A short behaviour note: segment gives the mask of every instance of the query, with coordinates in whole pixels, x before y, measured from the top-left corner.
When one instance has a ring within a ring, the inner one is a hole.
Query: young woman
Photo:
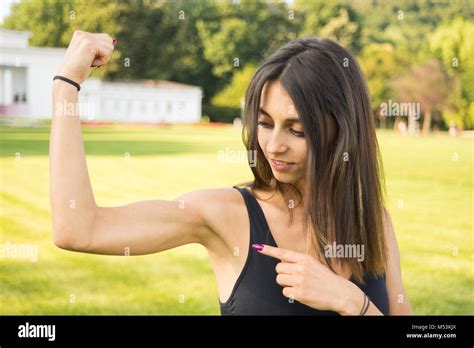
[[[59,114],[54,104],[77,103],[78,85],[87,78],[92,66],[106,65],[116,42],[108,35],[76,31],[72,39],[53,85],[53,115],[50,146],[51,199],[54,243],[62,249],[88,253],[112,255],[138,255],[154,253],[190,243],[201,243],[209,253],[217,282],[222,315],[313,315],[330,314],[353,315],[392,315],[413,313],[402,282],[398,246],[388,212],[383,207],[382,183],[375,129],[365,80],[355,59],[347,50],[332,41],[309,38],[292,40],[266,59],[256,72],[247,91],[243,135],[247,150],[257,152],[257,165],[251,168],[255,177],[254,182],[233,187],[198,190],[184,194],[173,200],[148,200],[115,207],[97,207],[91,187],[84,152],[79,118]]]

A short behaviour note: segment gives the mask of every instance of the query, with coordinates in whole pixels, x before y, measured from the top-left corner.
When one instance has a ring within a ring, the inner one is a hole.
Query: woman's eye
[[[296,136],[300,137],[304,137],[305,136],[304,132],[300,131],[295,131],[297,130],[290,129],[291,133]]]
[[[291,128],[289,130],[292,135],[299,137],[303,137],[305,136],[304,132],[300,131],[297,131]],[[273,126],[267,123],[262,121],[258,121],[257,123],[258,125],[263,127],[264,128],[272,128]]]
[[[265,128],[269,128],[272,126],[267,123],[260,121],[259,120],[257,124]]]

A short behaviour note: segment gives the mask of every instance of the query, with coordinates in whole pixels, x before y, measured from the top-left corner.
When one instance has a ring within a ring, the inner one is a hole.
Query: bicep
[[[387,289],[389,301],[389,315],[413,315],[411,306],[406,292],[404,288],[402,279],[399,249],[393,225],[388,211],[385,211],[384,224],[385,240],[387,253],[386,280]]]
[[[211,233],[208,223],[204,217],[201,201],[204,195],[203,191],[194,191],[180,196],[173,200],[148,200],[115,207],[98,207],[90,242],[86,249],[81,251],[89,253],[115,255],[141,255],[155,253],[187,244],[194,243],[203,244]]]

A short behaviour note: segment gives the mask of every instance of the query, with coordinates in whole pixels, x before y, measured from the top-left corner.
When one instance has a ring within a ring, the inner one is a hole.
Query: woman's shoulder
[[[189,202],[196,206],[199,206],[200,210],[203,212],[209,211],[207,212],[211,213],[214,211],[220,210],[233,203],[237,201],[239,195],[240,195],[238,191],[231,187],[223,187],[219,188],[213,188],[199,189],[185,193],[175,199],[176,200],[181,200],[185,204]]]
[[[233,186],[241,190],[245,190],[253,196],[261,200],[267,201],[275,196],[277,192],[275,188],[269,187],[258,187],[254,184],[250,182],[245,184]]]
[[[236,214],[236,212],[242,204],[241,192],[232,187],[222,187],[218,188],[208,188],[195,190],[184,194],[176,198],[175,200],[181,200],[184,207],[187,203],[192,204],[199,212],[201,216],[211,228],[215,232],[219,232],[220,226],[232,216]]]

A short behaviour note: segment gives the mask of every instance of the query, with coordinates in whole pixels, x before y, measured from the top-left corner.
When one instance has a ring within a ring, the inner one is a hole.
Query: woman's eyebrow
[[[301,123],[299,118],[288,118],[284,120],[284,122],[289,123]],[[259,107],[259,112],[271,118],[273,117],[265,110],[261,107]]]

